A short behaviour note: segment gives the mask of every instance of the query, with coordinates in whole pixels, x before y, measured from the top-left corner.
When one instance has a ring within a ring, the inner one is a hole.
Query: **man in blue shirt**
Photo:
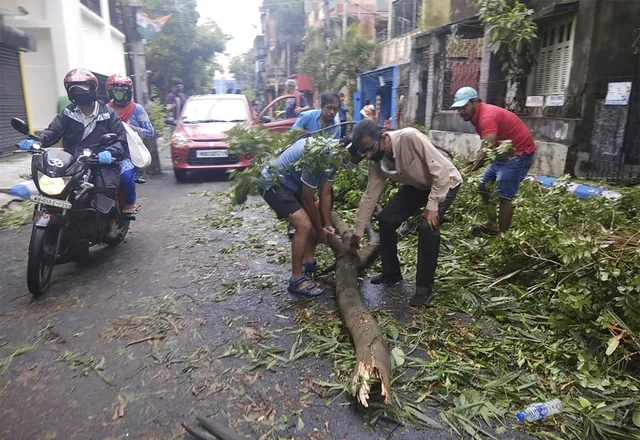
[[[332,194],[332,186],[336,170],[330,169],[318,172],[300,166],[299,162],[304,153],[307,139],[300,139],[290,146],[262,170],[259,188],[264,199],[275,212],[279,219],[287,219],[296,229],[292,239],[292,275],[289,281],[288,292],[310,296],[320,295],[323,291],[306,278],[305,274],[317,271],[317,262],[313,259],[317,242],[325,242],[328,235],[334,235],[334,229],[331,222]],[[315,202],[315,193],[319,189],[319,203]]]
[[[292,127],[291,132],[299,128],[308,132],[318,131],[330,126],[335,125],[335,118],[340,106],[340,99],[337,93],[333,92],[326,92],[321,95],[321,108],[319,109],[302,112]],[[334,127],[325,131],[334,138],[339,139],[341,132],[340,127]]]

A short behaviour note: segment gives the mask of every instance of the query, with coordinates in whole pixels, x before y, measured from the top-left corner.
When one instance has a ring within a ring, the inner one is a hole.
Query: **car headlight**
[[[188,145],[188,140],[185,136],[178,134],[174,134],[172,138],[172,143],[176,145],[177,146],[184,146]]]
[[[57,195],[61,194],[64,190],[70,178],[66,178],[60,177],[52,178],[44,174],[40,176],[38,181],[40,190],[45,193],[49,195]]]

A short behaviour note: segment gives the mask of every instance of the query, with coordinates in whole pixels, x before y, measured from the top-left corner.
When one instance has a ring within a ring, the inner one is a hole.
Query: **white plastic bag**
[[[137,167],[141,169],[145,168],[150,165],[152,160],[149,152],[137,132],[132,129],[128,124],[124,123],[124,125],[126,132],[129,151],[131,162]]]

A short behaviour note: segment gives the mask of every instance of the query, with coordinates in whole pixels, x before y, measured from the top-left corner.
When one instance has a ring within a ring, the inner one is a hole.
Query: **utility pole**
[[[324,30],[324,45],[325,49],[328,49],[329,45],[330,36],[331,28],[331,24],[329,14],[329,0],[323,0],[324,20],[323,26]],[[325,51],[325,79],[326,83],[325,88],[329,87],[330,68],[329,61],[329,57],[328,50]]]
[[[149,100],[144,43],[141,38],[136,29],[136,13],[138,8],[142,6],[141,0],[129,0],[122,6],[123,10],[123,22],[125,30],[127,52],[131,67],[135,85],[135,100],[142,105],[146,105]]]
[[[347,24],[347,14],[348,0],[342,0],[342,6],[343,10],[342,19],[342,38],[343,42],[346,38]]]
[[[134,79],[134,85],[135,101],[144,107],[150,101],[147,77],[144,42],[136,29],[136,14],[139,7],[143,6],[141,0],[121,0],[123,19],[123,23],[126,40],[126,47],[132,71],[132,75]],[[157,139],[155,138],[146,138],[143,140],[151,155],[152,161],[150,165],[145,170],[146,174],[155,175],[162,173],[157,145]]]

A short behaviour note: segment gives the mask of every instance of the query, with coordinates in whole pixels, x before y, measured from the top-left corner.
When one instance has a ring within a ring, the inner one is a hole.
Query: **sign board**
[[[385,85],[385,80],[383,76],[379,76],[379,83],[380,87],[384,87]]]
[[[542,107],[543,105],[544,97],[542,96],[527,96],[526,103],[526,107]]]
[[[605,101],[605,105],[628,105],[632,86],[632,82],[618,82],[614,83],[608,83],[608,90]]]
[[[546,97],[545,107],[549,107],[562,106],[564,105],[564,95],[551,95]]]

